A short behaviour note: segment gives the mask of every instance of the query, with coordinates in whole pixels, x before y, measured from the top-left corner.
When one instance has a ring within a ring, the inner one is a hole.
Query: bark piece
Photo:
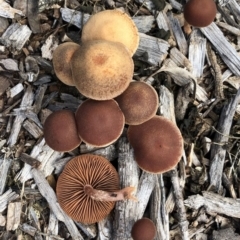
[[[27,154],[26,153],[23,153],[20,155],[20,159],[24,162],[28,164],[34,168],[38,168],[40,166],[41,162],[34,158],[33,158]]]
[[[0,66],[1,66],[5,67],[3,68],[9,71],[19,71],[18,67],[18,63],[17,61],[10,58],[8,58],[0,60]]]
[[[32,176],[33,176],[36,183],[40,192],[42,195],[47,201],[52,211],[59,221],[60,221],[64,222],[72,238],[78,240],[83,240],[83,238],[80,234],[72,219],[69,218],[61,208],[58,202],[57,201],[56,195],[53,190],[50,186],[45,178],[43,173],[40,171],[36,169],[32,169],[31,172]]]
[[[225,197],[223,197],[218,194],[211,192],[204,191],[202,194],[203,194],[203,196],[199,195],[193,195],[188,197],[184,202],[185,206],[197,210],[202,207],[204,207],[209,214],[224,214],[224,215],[236,218],[240,218],[240,212],[239,210],[240,206],[240,202],[239,200]]]
[[[8,203],[17,199],[18,197],[19,199],[19,195],[12,191],[12,189],[8,189],[5,193],[0,196],[0,212],[3,212],[7,207]]]
[[[9,203],[8,206],[7,217],[7,221],[6,230],[9,231],[13,231],[17,229],[20,223],[21,214],[22,210],[21,211],[22,206],[21,202],[15,202],[13,203]]]
[[[40,138],[43,134],[43,132],[42,128],[41,128],[36,124],[34,122],[27,120],[25,122],[24,120],[23,127],[36,139]]]
[[[9,156],[8,158],[8,154],[7,153],[4,157],[0,157],[0,160],[2,160],[0,163],[0,177],[1,175],[0,182],[0,195],[2,195],[5,189],[8,173],[10,167],[12,163],[12,160]]]
[[[57,48],[58,44],[58,40],[55,35],[56,34],[53,34],[51,35],[47,38],[45,42],[41,48],[42,53],[42,57],[47,59],[52,60],[53,55],[53,51]]]
[[[10,86],[10,82],[9,82],[8,78],[2,75],[0,77],[0,96],[2,96],[9,87]]]
[[[240,100],[240,89],[239,89],[236,95],[231,99],[229,103],[224,106],[221,112],[221,113],[217,128],[218,132],[217,133],[216,132],[214,137],[213,142],[218,143],[213,145],[212,145],[211,149],[210,162],[210,168],[209,172],[210,178],[210,185],[215,187],[216,191],[220,191],[222,186],[222,176],[225,158],[226,152],[226,150],[222,144],[224,144],[228,141],[231,127],[234,115],[238,104],[239,104]]]

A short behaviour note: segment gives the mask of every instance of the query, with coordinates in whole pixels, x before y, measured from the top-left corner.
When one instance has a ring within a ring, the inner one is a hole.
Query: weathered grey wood
[[[213,141],[217,144],[213,144],[211,148],[210,163],[209,175],[210,177],[210,185],[215,187],[217,192],[218,190],[219,192],[222,186],[222,175],[225,159],[226,152],[226,148],[223,145],[228,141],[231,127],[233,118],[234,115],[238,104],[239,104],[240,100],[240,87],[237,93],[230,101],[230,102],[223,107],[221,114],[219,119],[217,128],[218,132],[216,132]]]
[[[28,26],[24,24],[22,25],[19,23],[12,23],[3,34],[0,38],[0,42],[6,46],[7,47],[11,47],[12,52],[19,51],[23,48],[24,44],[28,41],[32,32],[31,31]]]
[[[113,230],[113,223],[112,225],[113,219],[113,217],[110,213],[106,218],[97,223],[98,227],[98,235],[97,240],[112,240]]]
[[[47,234],[51,236],[46,236],[46,240],[54,240],[55,238],[50,235],[58,235],[58,220],[52,211],[50,211],[49,220],[48,226],[47,229]]]
[[[42,56],[43,58],[47,59],[52,60],[53,56],[53,54],[54,50],[58,47],[59,43],[59,39],[54,35],[56,34],[51,34],[45,41],[41,48]]]
[[[35,101],[33,105],[34,112],[37,114],[39,113],[41,109],[44,96],[45,93],[47,89],[47,85],[46,84],[44,85],[40,85],[37,90],[35,96]]]
[[[35,236],[35,235],[37,231],[38,230],[34,227],[26,223],[23,223],[23,224],[19,226],[21,230],[30,235],[31,236]]]
[[[154,16],[150,15],[148,16],[138,16],[132,17],[132,21],[133,20],[135,24],[138,29],[138,31],[142,33],[146,33],[150,31],[153,26],[153,24],[155,20]]]
[[[188,57],[192,65],[192,73],[196,78],[200,78],[202,76],[203,72],[204,65],[206,52],[206,39],[202,34],[199,29],[194,29],[191,34],[190,38],[189,51]]]
[[[198,195],[193,195],[188,197],[184,202],[185,206],[189,207],[190,208],[198,210],[199,208],[204,207],[209,214],[222,214],[235,218],[240,218],[240,210],[239,212],[240,205],[240,201],[235,199],[224,197],[218,194],[211,192],[204,191],[202,194],[203,194],[203,196],[196,194]]]
[[[177,42],[179,48],[181,53],[182,52],[185,55],[187,55],[188,51],[188,45],[183,32],[180,24],[178,19],[174,17],[173,16],[171,12],[168,16],[169,21],[172,34],[173,34]]]
[[[22,210],[22,203],[20,202],[16,202],[12,203],[9,203],[8,206],[7,215],[7,219],[6,230],[9,231],[13,231],[17,229],[20,223],[21,216]]]
[[[226,5],[226,6],[231,12],[238,21],[239,23],[240,19],[240,9],[239,2],[238,2],[235,0],[230,0],[232,1],[228,1]]]
[[[15,200],[19,198],[19,195],[12,191],[11,187],[10,189],[8,189],[5,193],[0,196],[0,213],[4,211],[7,207],[8,203]]]
[[[164,11],[160,11],[157,16],[156,19],[157,24],[159,29],[165,29],[163,30],[167,31],[169,30],[168,19],[168,18],[165,12]]]
[[[10,4],[9,4],[6,2],[2,0],[0,2],[0,15],[1,17],[10,18],[14,18],[15,14],[20,14],[18,15],[24,16],[23,12],[22,11],[11,7]]]
[[[5,156],[1,156],[0,158],[2,161],[0,163],[0,177],[1,175],[0,180],[0,194],[1,196],[4,192],[6,184],[8,173],[10,167],[12,162],[12,159],[7,155],[10,155],[6,153]]]
[[[43,130],[39,127],[33,122],[28,120],[25,120],[23,124],[23,127],[36,139],[40,138],[43,134]]]
[[[239,29],[228,24],[224,22],[219,22],[215,23],[220,27],[223,28],[233,34],[237,36],[240,36],[240,29]]]
[[[144,6],[150,11],[154,11],[155,7],[153,1],[149,0],[138,0],[136,1],[140,3],[144,5],[142,6]]]
[[[173,8],[179,11],[182,11],[183,9],[183,8],[182,4],[175,0],[170,0],[169,2]]]
[[[135,54],[139,59],[144,61],[152,65],[159,65],[164,59],[167,56],[169,47],[169,43],[161,39],[151,36],[147,35],[143,33],[139,33],[140,39],[139,46]]]
[[[130,186],[138,188],[139,179],[139,170],[135,160],[134,159],[134,154],[133,150],[127,140],[126,137],[122,137],[119,141],[118,148],[118,170],[120,181],[121,188]],[[138,206],[138,203],[131,200],[126,200],[128,201],[123,201],[117,202],[115,206],[113,226],[113,236],[109,239],[118,240],[126,239],[131,239],[131,228],[137,218],[138,220],[138,213],[139,209],[135,207]],[[144,198],[139,198],[137,195],[138,201],[146,201],[142,199]]]
[[[14,97],[20,93],[24,90],[24,88],[22,84],[23,83],[19,83],[17,84],[13,87],[7,91],[7,95],[9,98],[13,98]]]
[[[240,57],[235,48],[230,44],[216,24],[214,22],[209,25],[209,26],[202,28],[200,28],[201,31],[209,40],[212,43],[224,62],[235,75],[240,76]]]
[[[54,169],[54,174],[58,174],[57,175],[61,173],[64,167],[67,163],[68,162],[73,158],[71,157],[67,157],[59,159],[53,163],[53,166],[55,170]]]
[[[10,58],[4,58],[6,59],[1,59],[0,62],[0,66],[1,66],[5,67],[3,68],[10,71],[19,71],[18,65],[18,61],[15,60]]]
[[[61,208],[57,200],[55,193],[46,180],[44,175],[41,171],[36,169],[32,169],[31,172],[36,184],[37,184],[39,190],[42,195],[47,201],[51,210],[52,210],[54,214],[57,218],[60,221],[64,222],[67,228],[73,239],[79,240],[83,240],[83,238],[79,232],[72,219],[66,215],[66,214]]]
[[[18,135],[20,131],[22,124],[26,117],[26,116],[22,114],[20,115],[21,114],[17,115],[14,121],[12,129],[8,140],[8,144],[10,147],[14,145],[17,141]],[[26,90],[21,102],[20,107],[20,108],[25,109],[28,107],[31,107],[32,104],[34,99],[34,95],[31,86],[28,86],[27,90]]]
[[[89,239],[92,239],[96,237],[97,235],[97,228],[96,224],[92,224],[88,225],[81,223],[75,222],[75,223],[85,234]]]

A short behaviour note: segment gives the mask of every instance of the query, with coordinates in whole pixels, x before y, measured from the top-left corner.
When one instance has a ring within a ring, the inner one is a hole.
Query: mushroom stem
[[[138,199],[131,194],[135,191],[135,187],[127,187],[123,189],[112,192],[109,192],[101,190],[94,189],[91,185],[86,185],[85,184],[84,189],[85,194],[86,194],[94,200],[99,201],[119,201],[129,199],[133,199],[131,200],[138,201],[136,200]]]
[[[190,35],[192,31],[191,26],[184,18],[184,24],[183,28],[185,33],[188,35]]]

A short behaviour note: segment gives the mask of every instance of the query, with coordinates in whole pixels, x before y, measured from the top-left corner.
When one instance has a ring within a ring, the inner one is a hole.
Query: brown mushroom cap
[[[137,220],[134,224],[131,231],[131,235],[133,239],[134,240],[152,240],[155,238],[157,230],[156,231],[156,227],[152,220],[148,218],[144,218]]]
[[[148,120],[153,117],[156,113],[158,108],[158,96],[154,88],[146,83],[142,82],[131,82],[128,88],[120,95],[116,98],[115,99],[118,103],[121,110],[122,110],[125,117],[125,123],[131,125],[137,125],[142,123]]]
[[[137,49],[139,42],[139,37],[138,30],[135,24],[131,18],[125,13],[119,10],[105,10],[92,15],[83,27],[82,32],[82,42],[86,42],[90,40],[106,40],[114,42],[119,42],[126,46],[126,47],[130,52],[132,56]]]
[[[67,85],[72,86],[76,85],[73,82],[72,75],[71,66],[70,62],[73,54],[80,46],[78,44],[71,42],[67,42],[60,45],[54,50],[53,55],[53,66],[56,74],[59,79],[60,80]]]
[[[57,183],[57,189],[56,189],[58,201],[63,210],[74,220],[82,223],[89,224],[97,222],[105,218],[110,212],[113,208],[115,204],[114,202],[108,202],[96,201],[89,197],[84,191],[84,186],[89,185],[95,188],[100,190],[111,191],[115,191],[119,189],[119,180],[118,173],[109,161],[103,157],[95,155],[89,154],[81,155],[72,159],[72,160],[68,162],[63,171],[59,177]]]
[[[124,116],[116,101],[113,100],[99,101],[88,99],[82,103],[79,107],[76,112],[76,120],[78,132],[79,135],[84,142],[90,145],[98,147],[103,147],[108,145],[114,142],[118,139],[122,132],[124,127]]]
[[[191,25],[197,27],[205,27],[212,23],[216,15],[217,11],[216,5],[214,1],[212,0],[189,0],[186,4],[184,8],[184,17],[187,22]]]
[[[97,41],[90,41],[85,43],[73,54],[72,61],[72,67],[73,79],[76,86],[80,93],[89,98],[97,100],[106,100],[111,99],[121,94],[129,85],[132,79],[134,67],[132,58],[126,48],[120,43],[111,42],[102,40]]]
[[[182,155],[183,147],[183,140],[179,128],[169,120],[163,117],[159,116],[155,116],[147,121],[139,125],[134,125],[129,126],[128,131],[128,139],[134,150],[135,159],[140,168],[147,172],[154,173],[162,173],[168,171],[176,166],[180,160]]]
[[[46,142],[53,150],[61,152],[65,152],[70,151],[74,149],[80,145],[81,141],[77,133],[77,129],[76,124],[75,117],[74,113],[68,110],[59,110],[61,111],[57,111],[50,114],[45,121],[43,129],[45,140]]]

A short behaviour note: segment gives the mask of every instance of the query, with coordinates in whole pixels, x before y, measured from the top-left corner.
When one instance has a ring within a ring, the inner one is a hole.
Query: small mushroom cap
[[[97,100],[106,100],[111,99],[121,94],[129,85],[133,75],[134,68],[133,61],[129,53],[125,47],[120,43],[112,42],[101,40],[95,41],[90,41],[83,44],[74,54],[72,58],[72,67],[73,79],[76,86],[80,93],[89,98]]]
[[[186,4],[184,8],[184,17],[187,22],[191,25],[197,27],[205,27],[212,23],[216,15],[217,11],[216,5],[214,1],[212,0],[189,0]]]
[[[76,120],[78,132],[79,135],[84,142],[92,146],[99,147],[103,147],[108,145],[116,141],[120,136],[123,130],[124,126],[124,116],[116,101],[114,100],[99,101],[88,99],[82,103],[79,107],[76,112]]]
[[[183,147],[183,140],[180,131],[176,125],[169,120],[163,117],[159,116],[155,116],[147,121],[139,125],[134,125],[129,126],[128,131],[128,139],[134,150],[135,159],[137,163],[141,169],[147,172],[154,173],[161,173],[166,172],[175,167],[180,160],[182,155]]]
[[[54,50],[53,55],[53,66],[56,74],[59,79],[60,80],[65,84],[70,86],[74,86],[75,84],[73,83],[71,65],[71,59],[74,52],[80,47],[78,44],[71,42],[67,42],[60,45]]]
[[[77,133],[77,129],[76,124],[75,117],[74,113],[68,110],[59,110],[61,111],[57,111],[50,114],[45,121],[43,129],[45,140],[46,142],[53,150],[61,152],[66,152],[70,151],[74,149],[80,145],[81,141]]]
[[[68,162],[63,171],[58,178],[56,191],[58,201],[63,210],[74,220],[83,223],[87,224],[91,224],[99,221],[105,218],[110,212],[114,208],[115,202],[108,202],[96,201],[91,198],[85,194],[84,189],[84,185],[90,185],[94,188],[100,190],[113,192],[119,189],[119,177],[117,171],[109,161],[103,157],[96,155],[88,154],[84,154],[86,155],[81,155],[74,158]]]
[[[156,231],[156,227],[152,220],[148,218],[144,218],[137,220],[134,224],[131,231],[131,235],[133,239],[134,240],[152,240],[155,238],[157,230]]]
[[[158,108],[159,101],[158,100],[158,96],[154,88],[146,83],[142,82],[131,82],[128,88],[120,95],[115,99],[118,103],[121,110],[122,110],[125,117],[125,123],[131,125],[137,125],[142,123],[148,120],[153,117],[156,113]]]
[[[138,30],[135,24],[131,18],[125,13],[119,10],[105,10],[92,15],[83,27],[82,32],[82,42],[86,42],[90,40],[106,40],[115,42],[119,42],[126,46],[126,47],[130,52],[132,56],[137,49],[139,42],[139,37]]]

